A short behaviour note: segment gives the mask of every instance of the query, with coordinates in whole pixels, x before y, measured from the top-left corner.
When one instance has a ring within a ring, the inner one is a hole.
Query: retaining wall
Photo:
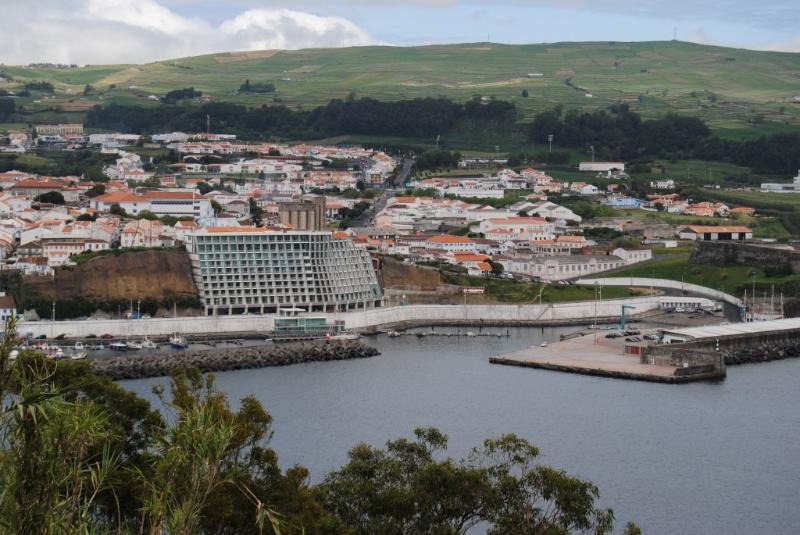
[[[597,303],[593,301],[537,305],[409,305],[341,313],[316,313],[308,315],[315,317],[326,317],[328,322],[343,320],[347,329],[367,330],[396,325],[456,323],[473,324],[483,323],[524,324],[553,324],[580,321],[590,322],[595,316],[599,318],[619,318],[622,304],[635,306],[634,315],[659,309],[661,297],[640,297],[626,299],[608,300]],[[137,320],[85,320],[20,322],[18,329],[20,335],[56,337],[60,335],[82,338],[92,335],[97,336],[108,334],[115,336],[151,336],[168,335],[172,333],[195,334],[248,332],[268,332],[274,330],[275,315],[238,315],[147,319]]]
[[[592,285],[596,283],[606,286],[642,287],[665,288],[679,290],[709,298],[718,301],[723,301],[738,307],[744,306],[742,300],[736,297],[718,290],[699,285],[666,279],[635,277],[610,277],[606,278],[591,278],[578,280],[576,284],[588,285]]]

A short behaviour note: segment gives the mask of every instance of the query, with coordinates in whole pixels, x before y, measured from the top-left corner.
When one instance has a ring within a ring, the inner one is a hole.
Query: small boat
[[[79,351],[75,351],[71,354],[69,358],[72,360],[82,360],[87,358],[87,353],[84,349]]]
[[[81,342],[76,342],[73,347],[74,350],[77,351],[81,351],[85,350],[85,347],[83,343]]]
[[[387,334],[388,337],[393,337],[391,338],[402,336],[400,335],[402,334],[397,331],[389,331]]]
[[[540,347],[544,347],[543,348],[548,346],[548,343],[546,342],[542,342],[540,345]]]
[[[114,351],[127,351],[128,347],[128,344],[124,342],[113,342],[109,345],[109,349],[113,350]]]
[[[188,344],[183,337],[178,334],[174,334],[170,339],[170,344],[172,348],[179,349],[184,349],[188,347]]]
[[[356,340],[360,338],[360,334],[354,333],[343,332],[338,334],[332,335],[328,334],[326,337],[327,340]]]
[[[141,345],[143,349],[146,349],[150,350],[153,349],[157,349],[158,345],[147,337],[146,337],[142,340]]]
[[[143,348],[143,344],[140,342],[132,341],[128,341],[126,344],[128,349],[131,350],[140,350]]]
[[[467,338],[468,337],[472,337],[476,336],[476,333],[470,331],[466,333]]]

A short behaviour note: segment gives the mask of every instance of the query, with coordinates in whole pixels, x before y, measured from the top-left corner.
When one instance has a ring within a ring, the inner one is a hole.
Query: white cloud
[[[183,56],[226,51],[278,48],[287,49],[368,45],[379,43],[369,33],[345,18],[334,16],[322,16],[289,9],[250,9],[217,25],[198,19],[183,16],[154,0],[75,0],[68,4],[60,0],[39,0],[33,4],[5,6],[0,28],[4,43],[0,51],[0,62],[8,64],[24,64],[32,62],[51,62],[89,64],[114,63],[138,63]]]
[[[762,50],[767,50],[783,52],[800,52],[800,37],[796,37],[785,41],[772,42],[755,48]]]
[[[288,9],[255,9],[249,10],[222,24],[219,31],[229,38],[246,42],[247,50],[276,48],[280,49],[341,46],[353,46],[376,43],[368,33],[347,19],[334,16],[320,16]]]

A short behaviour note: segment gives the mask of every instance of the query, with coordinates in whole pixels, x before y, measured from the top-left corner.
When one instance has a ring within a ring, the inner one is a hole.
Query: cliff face
[[[789,249],[763,245],[738,242],[697,242],[690,258],[690,263],[715,265],[740,264],[765,268],[777,268],[788,267],[795,273],[800,273],[800,252]]]
[[[192,277],[190,261],[187,252],[171,250],[166,251],[151,250],[98,257],[76,266],[58,268],[53,280],[32,280],[26,282],[36,290],[38,294],[49,299],[65,299],[81,297],[86,299],[100,301],[150,299],[161,301],[174,297],[196,297],[198,293]]]
[[[384,258],[382,262],[382,272],[384,287],[388,289],[403,289],[427,291],[433,291],[440,287],[443,283],[440,273],[434,268],[411,265],[389,258]]]

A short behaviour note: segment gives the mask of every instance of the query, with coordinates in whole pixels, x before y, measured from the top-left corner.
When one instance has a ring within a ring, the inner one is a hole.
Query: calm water
[[[488,364],[487,357],[548,340],[573,329],[510,329],[511,337],[496,338],[365,338],[383,353],[378,357],[346,362],[318,363],[217,374],[218,386],[236,400],[252,392],[275,417],[273,445],[285,467],[299,462],[309,467],[316,479],[345,462],[347,449],[361,440],[380,446],[388,439],[410,434],[415,426],[437,426],[450,436],[450,455],[459,456],[485,438],[512,431],[541,447],[542,461],[589,479],[600,487],[603,505],[614,507],[619,527],[632,518],[649,534],[748,534],[759,533],[784,534],[800,532],[800,359],[731,368],[725,382],[682,385],[662,385],[591,377]],[[150,387],[159,380],[124,381],[125,386],[152,399]]]

